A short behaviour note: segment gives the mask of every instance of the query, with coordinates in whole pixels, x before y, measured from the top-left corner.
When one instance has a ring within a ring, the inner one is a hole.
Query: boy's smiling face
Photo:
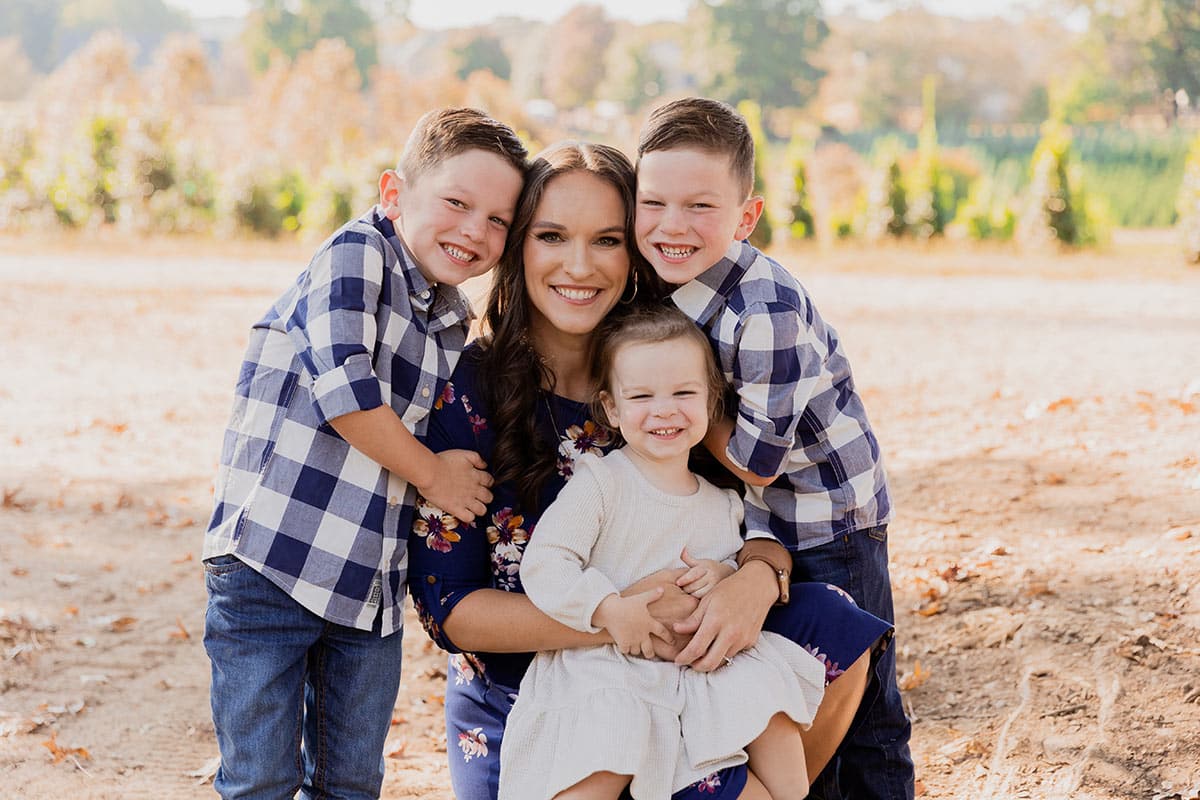
[[[639,249],[664,281],[678,285],[686,283],[703,273],[723,257],[732,242],[750,236],[762,212],[762,197],[745,198],[727,156],[699,149],[681,148],[654,151],[644,154],[638,165],[637,183],[636,238]]]
[[[397,233],[427,281],[457,286],[466,280],[486,273],[495,266],[502,254],[524,177],[499,155],[478,149],[470,149],[448,158],[410,181],[389,170],[380,178],[380,205],[387,217],[395,222]]]

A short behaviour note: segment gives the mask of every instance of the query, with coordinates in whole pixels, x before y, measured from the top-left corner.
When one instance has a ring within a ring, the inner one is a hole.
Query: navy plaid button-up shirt
[[[391,222],[377,208],[344,226],[322,245],[305,271],[253,329],[237,383],[232,414],[226,433],[215,488],[215,508],[205,539],[203,558],[232,553],[282,588],[304,607],[332,622],[369,631],[382,607],[382,634],[400,630],[407,565],[407,537],[415,492],[403,481],[351,446],[327,424],[335,417],[389,403],[413,433],[420,437],[464,346],[471,315],[469,303],[456,287],[430,285],[404,249]]]
[[[794,551],[819,546],[842,534],[883,524],[890,519],[891,505],[878,442],[871,428],[835,330],[821,318],[806,291],[788,271],[746,242],[734,242],[719,262],[671,295],[671,300],[706,332],[725,377],[737,393],[736,426],[727,451],[732,461],[758,475],[781,475],[768,487],[747,487],[745,518],[748,538],[770,536]]]

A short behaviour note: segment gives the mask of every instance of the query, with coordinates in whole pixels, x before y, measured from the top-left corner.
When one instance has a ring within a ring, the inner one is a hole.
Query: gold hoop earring
[[[637,296],[638,290],[638,271],[636,267],[631,269],[632,281],[631,279],[632,291],[627,298],[623,297],[619,300],[623,304],[631,304]]]

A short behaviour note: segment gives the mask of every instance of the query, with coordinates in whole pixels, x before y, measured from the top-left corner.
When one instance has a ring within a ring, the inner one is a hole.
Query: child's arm
[[[709,559],[696,559],[692,558],[685,547],[681,554],[681,560],[690,568],[676,580],[676,584],[686,592],[695,597],[703,597],[710,591],[722,580],[735,573],[736,567],[730,564]]]
[[[592,624],[607,631],[622,653],[649,658],[655,657],[655,645],[651,637],[666,639],[671,635],[664,625],[653,617],[647,607],[661,596],[664,590],[656,588],[628,597],[623,597],[618,594],[610,594],[601,601],[592,617]]]
[[[728,455],[729,443],[735,432],[736,426],[735,421],[729,417],[723,417],[710,425],[709,429],[703,441],[705,448],[733,475],[747,484],[755,486],[767,486],[774,482],[782,472],[771,476],[762,476],[743,468],[734,462]]]
[[[525,591],[536,606],[563,624],[588,633],[606,629],[624,653],[654,657],[652,634],[669,641],[672,633],[650,614],[646,606],[663,595],[663,589],[655,588],[624,598],[608,576],[592,565],[592,554],[605,527],[606,507],[614,502],[614,490],[607,466],[600,459],[585,457],[577,461],[574,475],[539,520],[522,557],[520,575]]]
[[[330,425],[351,445],[387,469],[415,486],[427,501],[464,522],[472,522],[477,515],[484,514],[492,498],[489,488],[493,483],[482,458],[476,452],[465,450],[448,450],[435,454],[415,438],[390,406],[385,405],[366,411],[355,411],[330,420]]]
[[[797,430],[818,385],[829,346],[818,338],[794,305],[781,302],[758,303],[743,315],[736,336],[732,381],[736,396],[733,420],[723,420],[711,429],[705,441],[706,446],[723,464],[750,485],[767,486],[786,471],[791,454],[796,445]]]
[[[416,440],[392,407],[393,398],[384,396],[383,387],[376,372],[375,353],[378,343],[377,315],[380,310],[386,262],[380,246],[349,233],[334,239],[309,265],[302,300],[287,321],[287,334],[313,381],[313,403],[316,413],[354,447],[385,468],[416,486],[429,501],[463,520],[472,520],[492,497],[487,488],[492,481],[478,455],[461,452],[436,455]],[[412,324],[410,307],[391,309],[395,325]],[[415,377],[397,374],[398,381]]]

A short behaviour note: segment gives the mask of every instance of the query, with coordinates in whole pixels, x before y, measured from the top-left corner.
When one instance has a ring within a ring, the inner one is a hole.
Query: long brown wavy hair
[[[665,288],[637,249],[634,233],[636,177],[633,165],[621,151],[605,145],[566,140],[543,151],[530,166],[504,252],[495,272],[483,322],[485,351],[480,366],[482,385],[496,433],[496,444],[489,465],[497,482],[515,485],[522,508],[539,512],[540,493],[557,468],[558,436],[547,437],[537,429],[537,406],[541,391],[554,392],[555,379],[530,340],[531,307],[527,292],[523,255],[525,240],[547,185],[556,177],[574,171],[586,171],[615,187],[625,207],[625,241],[631,265],[631,278],[636,275],[637,292],[630,297],[633,284],[628,280],[622,299],[609,316],[662,299]]]

